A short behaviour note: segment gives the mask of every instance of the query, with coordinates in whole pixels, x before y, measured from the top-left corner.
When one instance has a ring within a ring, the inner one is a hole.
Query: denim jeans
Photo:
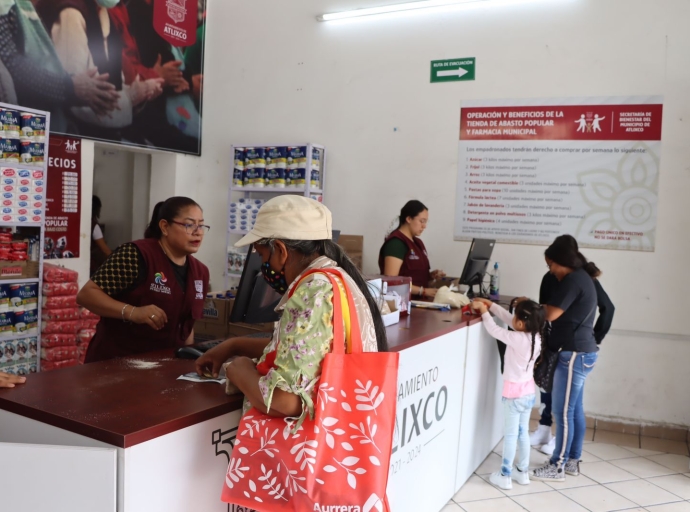
[[[530,453],[529,424],[531,412],[533,406],[535,402],[535,395],[531,394],[516,399],[502,398],[504,410],[504,433],[503,458],[501,471],[503,476],[511,476],[513,464],[516,454],[519,448],[519,457],[516,463],[517,468],[521,471],[525,472],[529,470]]]
[[[558,362],[555,372],[552,394],[552,410],[557,429],[556,434],[555,447],[550,463],[556,465],[563,465],[569,460],[580,460],[583,446],[586,428],[586,422],[583,404],[584,385],[587,377],[594,367],[598,357],[597,353],[583,353],[562,351],[559,355]]]

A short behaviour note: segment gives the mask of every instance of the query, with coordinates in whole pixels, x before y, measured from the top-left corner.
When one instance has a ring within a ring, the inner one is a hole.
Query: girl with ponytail
[[[482,314],[482,321],[489,334],[507,345],[504,367],[503,401],[505,426],[504,431],[503,461],[501,469],[490,476],[491,483],[504,490],[512,489],[512,480],[522,485],[529,485],[530,438],[528,433],[531,411],[535,401],[536,387],[533,376],[534,365],[542,349],[542,334],[545,323],[545,308],[529,299],[518,302],[513,315],[500,306],[485,299],[476,299],[472,304],[472,308]],[[513,329],[513,331],[497,326],[489,311]],[[516,451],[519,455],[517,462],[513,468]]]

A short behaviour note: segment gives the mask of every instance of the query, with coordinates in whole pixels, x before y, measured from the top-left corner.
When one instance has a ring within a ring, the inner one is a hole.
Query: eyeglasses
[[[210,226],[206,225],[186,223],[175,221],[170,221],[173,223],[182,226],[184,226],[187,234],[194,234],[198,232],[196,231],[201,231],[202,236],[203,235],[208,233],[210,229]]]

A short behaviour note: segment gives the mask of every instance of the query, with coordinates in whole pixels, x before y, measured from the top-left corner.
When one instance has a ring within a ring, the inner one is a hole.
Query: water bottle
[[[500,281],[499,268],[499,264],[497,261],[494,266],[494,269],[490,277],[490,288],[489,293],[490,299],[495,300],[499,299],[499,291]]]

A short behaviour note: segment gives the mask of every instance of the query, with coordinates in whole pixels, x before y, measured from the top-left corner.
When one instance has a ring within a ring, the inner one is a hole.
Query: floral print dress
[[[301,274],[293,283],[276,309],[284,311],[281,318],[276,324],[273,337],[259,362],[263,362],[269,352],[276,351],[274,367],[266,375],[261,377],[259,385],[266,407],[270,410],[273,394],[276,388],[299,396],[302,401],[302,412],[293,427],[298,428],[308,415],[313,418],[314,410],[315,391],[321,374],[321,365],[326,355],[330,352],[334,334],[333,327],[333,285],[323,274],[312,274],[303,279]],[[347,286],[353,295],[362,334],[363,350],[369,352],[377,351],[376,337],[371,312],[362,293],[351,278],[331,260],[325,257],[319,257],[304,271],[321,268],[335,268],[341,271],[345,277],[345,283],[336,277],[339,287]],[[244,413],[252,406],[245,400]],[[289,292],[296,286],[295,292],[288,298]]]

